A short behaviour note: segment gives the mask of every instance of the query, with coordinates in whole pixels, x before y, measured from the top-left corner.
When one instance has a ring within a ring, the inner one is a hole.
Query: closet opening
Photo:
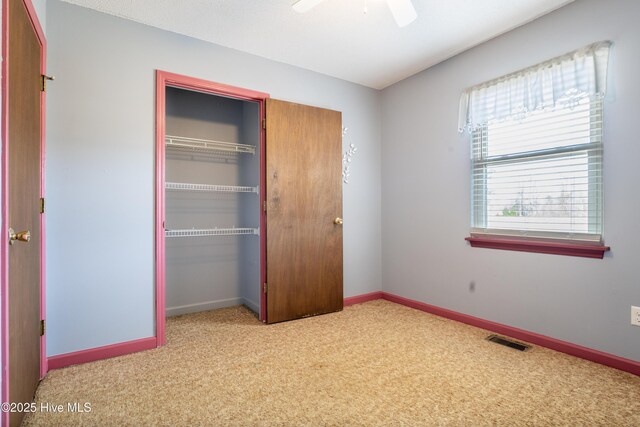
[[[263,323],[275,323],[339,311],[343,309],[342,154],[342,113],[335,110],[272,99],[266,94],[164,72],[158,70],[156,100],[157,168],[156,181],[156,334],[158,347],[166,343],[166,316],[186,314],[242,304],[254,312]]]
[[[157,75],[157,139],[158,186],[157,197],[157,219],[160,225],[157,229],[157,332],[158,346],[165,344],[165,318],[185,314],[238,305],[247,306],[261,321],[266,321],[265,302],[262,290],[265,274],[265,221],[262,208],[264,200],[264,146],[263,117],[265,94],[212,83],[159,71]]]

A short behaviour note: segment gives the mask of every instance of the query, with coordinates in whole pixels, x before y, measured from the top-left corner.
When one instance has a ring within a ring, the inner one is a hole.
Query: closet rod
[[[243,192],[258,193],[258,187],[239,186],[219,185],[188,183],[166,182],[164,187],[168,190],[193,191],[210,192]]]
[[[165,235],[167,238],[172,237],[196,237],[219,236],[242,235],[259,235],[259,228],[215,228],[213,229],[188,229],[166,230]]]
[[[180,151],[202,153],[224,152],[241,153],[246,153],[255,154],[255,147],[251,145],[233,143],[221,141],[201,139],[167,135],[165,138],[165,144],[167,148],[169,148]]]

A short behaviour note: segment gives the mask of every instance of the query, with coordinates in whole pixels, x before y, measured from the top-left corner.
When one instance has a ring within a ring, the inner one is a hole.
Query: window
[[[599,256],[608,248],[602,247],[603,205],[602,159],[602,111],[609,43],[604,41],[528,69],[470,89],[465,94],[461,103],[461,128],[469,130],[471,142],[471,237],[472,247],[476,239],[491,239],[494,248],[498,239],[523,240],[527,241],[525,246],[507,248],[521,250],[535,248],[531,240],[545,243],[534,251],[556,253],[552,245],[591,245],[600,249]]]
[[[549,112],[536,112],[521,120],[510,120],[503,122],[490,122],[484,127],[473,132],[472,155],[472,231],[530,236],[540,236],[599,241],[602,229],[602,124],[601,101],[585,98],[577,106],[560,108]]]

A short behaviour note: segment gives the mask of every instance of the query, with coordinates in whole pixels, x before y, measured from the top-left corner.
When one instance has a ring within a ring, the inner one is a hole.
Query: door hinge
[[[46,331],[46,322],[43,318],[40,322],[40,336],[44,336]]]
[[[265,201],[267,200],[263,201],[263,212],[265,212],[266,214],[267,210],[267,201]]]
[[[266,129],[266,119],[262,119],[262,128],[265,129]]]
[[[266,294],[267,294],[267,283],[265,283],[267,282],[263,283],[263,293]]]
[[[46,84],[47,80],[51,81],[55,80],[55,77],[53,76],[41,75],[41,90],[42,92],[46,92]]]
[[[43,214],[45,213],[45,200],[44,198],[40,198],[40,213]]]

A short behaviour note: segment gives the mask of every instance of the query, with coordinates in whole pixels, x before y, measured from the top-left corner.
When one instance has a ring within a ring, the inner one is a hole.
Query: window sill
[[[610,250],[609,246],[550,242],[535,240],[527,240],[487,237],[469,237],[465,238],[473,247],[530,252],[592,258],[602,259],[605,252]]]

